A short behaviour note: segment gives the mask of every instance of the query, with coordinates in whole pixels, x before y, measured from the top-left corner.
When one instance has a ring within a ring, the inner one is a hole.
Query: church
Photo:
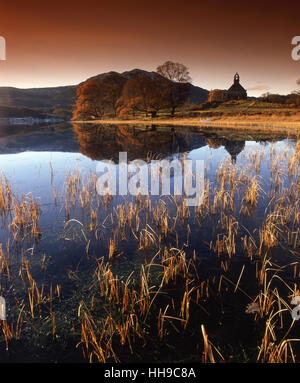
[[[240,83],[240,78],[238,73],[237,72],[234,76],[234,82],[232,86],[227,90],[226,95],[228,100],[236,100],[247,99],[247,92],[242,86]]]
[[[217,89],[211,90],[208,97],[208,101],[211,102],[217,101],[218,102],[224,102],[230,100],[243,100],[247,99],[247,92],[240,83],[240,77],[238,73],[237,72],[234,76],[234,81],[231,87],[227,90]]]

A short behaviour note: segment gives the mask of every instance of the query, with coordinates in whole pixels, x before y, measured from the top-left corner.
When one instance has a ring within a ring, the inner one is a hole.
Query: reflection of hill
[[[73,131],[68,124],[60,124],[62,125],[48,126],[0,126],[0,154],[12,154],[27,151],[45,151],[78,152],[78,144]]]
[[[172,128],[162,130],[158,129],[154,126],[144,129],[137,128],[130,126],[109,126],[74,124],[74,130],[77,136],[80,146],[80,152],[94,160],[98,160],[106,158],[110,158],[117,161],[118,160],[119,152],[126,151],[129,161],[137,158],[146,159],[150,153],[160,155],[165,157],[173,153],[186,151],[205,146],[206,142],[202,135],[191,133],[178,133]]]
[[[18,153],[26,151],[79,152],[94,160],[111,159],[118,161],[119,152],[127,151],[129,160],[137,159],[164,158],[174,153],[186,152],[203,147],[207,145],[212,148],[224,147],[232,155],[233,161],[243,149],[246,140],[264,142],[272,142],[285,138],[285,136],[263,135],[256,137],[244,135],[232,136],[232,134],[225,135],[224,131],[219,133],[210,129],[200,131],[187,127],[153,126],[143,126],[137,127],[125,125],[119,126],[111,126],[83,124],[71,125],[67,123],[49,126],[0,126],[0,154],[7,154]]]

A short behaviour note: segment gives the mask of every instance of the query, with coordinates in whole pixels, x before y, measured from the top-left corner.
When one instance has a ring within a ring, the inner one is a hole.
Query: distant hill
[[[76,90],[82,83],[77,85],[56,87],[40,88],[22,89],[10,87],[0,87],[0,117],[26,117],[30,115],[53,115],[58,117],[62,117],[66,119],[71,118],[71,113],[76,100]],[[112,72],[105,73],[89,78],[88,80],[92,79],[100,82],[103,80],[107,81],[111,77],[117,78],[123,84],[128,80],[136,77],[142,75],[152,79],[161,80],[162,76],[155,72],[150,72],[138,69],[122,72],[124,73]],[[183,84],[188,88],[189,96],[189,100],[192,104],[199,105],[206,101],[208,97],[208,91],[202,88],[189,84]],[[14,108],[16,108],[14,114]]]
[[[22,89],[10,87],[0,87],[0,118],[9,117],[33,117],[54,116],[62,118],[66,120],[70,119],[72,115],[72,111],[76,98],[76,90],[77,86],[66,86],[64,87],[42,88]]]
[[[137,68],[130,71],[126,71],[122,73],[117,73],[119,72],[112,71],[94,76],[86,80],[86,81],[90,80],[101,81],[105,80],[111,77],[118,77],[120,82],[124,82],[128,80],[134,79],[139,76],[147,77],[148,78],[152,80],[162,81],[164,78],[159,74],[153,71],[151,72],[139,69],[138,70]],[[84,82],[80,84],[78,85],[80,85],[84,83]]]
[[[86,80],[93,80],[101,82],[111,77],[118,77],[120,82],[125,83],[127,80],[134,79],[139,76],[143,76],[153,80],[160,81],[166,81],[166,79],[156,72],[153,71],[151,72],[139,69],[134,69],[130,71],[126,71],[122,73],[115,72],[113,71],[94,76]],[[189,96],[189,100],[191,104],[199,105],[207,101],[208,97],[209,91],[200,87],[193,85],[189,83],[184,84],[182,83],[178,83],[178,86],[183,86],[187,88]],[[84,83],[78,84],[80,85]]]
[[[47,118],[52,116],[52,113],[40,108],[15,107],[13,106],[4,106],[0,105],[0,118],[4,117],[5,118],[24,118],[28,117],[37,118]]]
[[[75,103],[76,95],[76,86],[63,86],[65,87],[42,88],[22,89],[10,87],[0,87],[0,105],[3,106],[25,107],[28,108],[50,108],[56,106],[68,106]]]

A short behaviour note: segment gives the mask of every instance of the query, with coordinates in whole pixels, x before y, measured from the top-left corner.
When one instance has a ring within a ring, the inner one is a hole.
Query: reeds
[[[126,282],[115,276],[104,259],[98,264],[97,277],[101,296],[110,302],[112,306],[100,328],[95,325],[90,313],[86,312],[83,321],[82,341],[85,346],[85,353],[90,359],[96,357],[98,361],[118,360],[112,339],[118,338],[121,345],[126,346],[133,352],[133,339],[141,337],[146,342],[145,334],[142,329],[145,322],[151,327],[150,318],[155,314],[158,339],[164,340],[168,338],[170,327],[178,331],[178,324],[182,325],[182,331],[188,331],[195,304],[200,305],[203,299],[211,299],[214,282],[209,279],[201,280],[195,262],[195,250],[193,261],[179,246],[178,229],[184,226],[187,234],[185,244],[188,249],[191,232],[191,212],[180,197],[168,200],[160,199],[156,203],[138,195],[134,202],[126,200],[105,217],[101,225],[100,212],[93,207],[91,211],[90,224],[91,230],[109,223],[114,227],[113,235],[108,244],[108,259],[113,260],[118,252],[118,237],[124,241],[135,240],[140,251],[157,251],[159,262],[149,264],[147,269],[142,266],[139,278],[131,276]],[[259,361],[279,361],[294,360],[295,356],[292,350],[292,340],[286,339],[274,343],[273,335],[276,328],[277,315],[283,322],[282,309],[284,300],[277,289],[272,290],[266,279],[270,269],[273,265],[269,256],[271,250],[283,243],[288,243],[295,251],[299,247],[299,211],[295,212],[284,197],[289,193],[289,201],[294,205],[299,202],[299,192],[293,180],[298,168],[294,157],[289,157],[287,172],[292,181],[288,192],[283,186],[283,170],[278,168],[279,158],[271,148],[270,155],[270,167],[271,177],[267,196],[260,181],[260,174],[262,163],[265,158],[261,150],[248,157],[246,166],[239,169],[228,160],[221,164],[216,175],[215,188],[210,182],[206,182],[205,191],[205,203],[197,208],[197,220],[200,230],[204,221],[216,216],[214,233],[216,240],[210,240],[210,249],[214,251],[219,259],[221,269],[225,274],[230,273],[231,265],[237,254],[243,253],[253,262],[257,262],[257,285],[264,289],[252,300],[258,304],[257,318],[269,318],[266,322],[266,331],[258,357]],[[261,200],[262,193],[269,198],[265,216],[261,218],[258,230],[252,233],[248,231],[239,223],[239,214],[251,216]],[[78,192],[81,207],[90,206],[100,206],[109,212],[110,207],[105,199],[95,202],[85,196],[87,188],[83,183],[82,190]],[[204,325],[201,329],[204,341],[203,348],[203,362],[215,362],[215,357],[212,353],[214,346],[209,342]],[[159,304],[171,285],[182,292],[176,297],[177,305],[172,298],[163,305]],[[245,271],[244,264],[234,284],[233,294],[245,291],[240,287]],[[158,285],[153,283],[150,270],[160,268],[160,281]],[[114,319],[113,306],[119,307],[123,318]],[[167,248],[166,243],[173,235],[176,239],[176,246]],[[223,283],[220,277],[217,291],[221,295]],[[282,307],[274,312],[274,305]],[[156,315],[152,310],[157,305]]]
[[[99,196],[96,190],[97,176],[91,172],[85,177],[78,171],[67,174],[62,192],[52,186],[54,204],[59,206],[66,220],[62,237],[76,244],[83,242],[86,260],[97,264],[86,299],[82,293],[78,310],[78,318],[72,318],[80,324],[80,344],[87,360],[101,362],[120,361],[125,353],[136,356],[136,350],[155,346],[154,342],[176,344],[175,338],[181,336],[200,350],[199,361],[212,363],[229,359],[228,353],[219,352],[222,339],[211,338],[210,327],[217,329],[222,319],[218,311],[226,310],[239,294],[250,302],[252,309],[245,312],[245,305],[239,308],[240,315],[253,314],[253,321],[259,328],[255,359],[260,362],[298,362],[294,344],[299,341],[290,320],[291,307],[288,301],[288,294],[295,294],[295,281],[299,274],[297,261],[292,265],[293,271],[280,267],[273,259],[273,253],[284,250],[285,256],[298,257],[300,244],[299,221],[299,146],[294,151],[279,153],[271,146],[269,158],[261,150],[244,157],[245,163],[240,167],[228,159],[221,163],[213,177],[206,179],[203,204],[194,209],[187,206],[185,199],[179,196],[163,196],[155,199],[139,195],[133,198],[125,197],[121,202],[110,195]],[[13,192],[7,179],[2,176],[0,184],[0,210],[2,220],[9,223],[10,240],[0,244],[0,276],[13,284],[17,280],[23,284],[23,294],[20,306],[23,312],[16,324],[1,324],[7,348],[11,339],[22,337],[23,314],[33,322],[46,317],[51,326],[49,332],[53,342],[59,339],[59,317],[55,303],[64,301],[63,282],[53,286],[40,281],[33,271],[27,253],[21,248],[21,266],[17,269],[12,248],[25,246],[25,239],[33,243],[41,237],[43,229],[40,225],[41,208],[30,194],[19,198]],[[125,274],[117,267],[124,253],[137,259],[139,265]],[[67,274],[72,283],[85,283],[79,271],[69,270]],[[261,173],[263,161],[268,161],[269,177],[263,178]],[[45,254],[40,266],[46,276]],[[254,272],[246,274],[252,266]],[[101,252],[96,250],[101,242]],[[246,283],[251,283],[251,293]],[[51,168],[51,179],[55,172]]]

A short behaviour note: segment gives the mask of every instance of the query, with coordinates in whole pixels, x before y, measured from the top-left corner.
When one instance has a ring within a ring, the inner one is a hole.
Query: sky
[[[200,0],[179,0],[167,1],[163,0],[91,1],[57,1],[15,0],[10,2],[2,0],[0,6],[0,35],[6,39],[6,61],[0,61],[0,86],[10,86],[22,88],[57,86],[77,84],[94,75],[110,71],[121,72],[137,68],[151,71],[167,60],[184,63],[189,69],[194,84],[209,90],[217,88],[226,89],[231,85],[236,71],[240,74],[241,83],[248,91],[248,96],[258,96],[266,92],[286,94],[300,88],[295,82],[300,76],[300,61],[294,61],[291,56],[292,46],[291,41],[294,36],[300,36],[300,1],[288,0],[278,3],[271,1],[254,0],[250,2],[227,0],[204,1]]]

